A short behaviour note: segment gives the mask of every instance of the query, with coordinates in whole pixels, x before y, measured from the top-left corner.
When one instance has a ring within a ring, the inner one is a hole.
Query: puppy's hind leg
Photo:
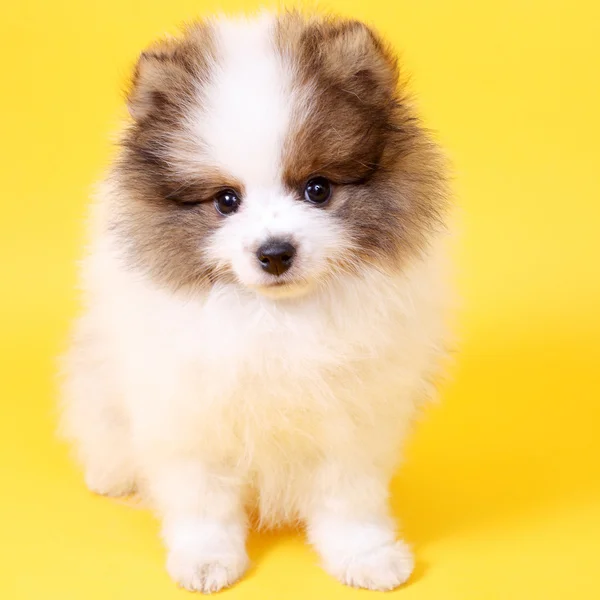
[[[111,347],[88,315],[78,322],[70,349],[63,358],[62,412],[60,426],[60,434],[74,443],[78,459],[84,467],[86,484],[92,492],[109,496],[124,496],[135,490],[135,471],[131,447],[130,430],[127,415],[124,408],[111,353]]]

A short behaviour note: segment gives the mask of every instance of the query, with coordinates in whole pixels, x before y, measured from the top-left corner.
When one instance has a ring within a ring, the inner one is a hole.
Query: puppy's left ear
[[[322,68],[331,80],[344,88],[344,90],[357,95],[362,100],[368,102],[370,97],[377,102],[393,97],[397,89],[399,77],[396,57],[377,32],[362,22],[354,20],[334,20],[321,23],[317,26],[316,33],[319,43],[319,61]]]

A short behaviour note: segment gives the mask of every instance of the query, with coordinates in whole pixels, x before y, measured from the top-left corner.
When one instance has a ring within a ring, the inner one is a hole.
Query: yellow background
[[[417,570],[409,585],[397,592],[397,598],[449,600],[600,598],[600,197],[600,10],[596,1],[516,0],[481,1],[337,0],[326,5],[374,22],[401,51],[427,124],[436,130],[453,159],[462,233],[458,249],[459,283],[464,300],[460,323],[462,347],[440,405],[433,407],[409,444],[405,467],[394,486],[394,508],[417,552]],[[186,598],[166,577],[157,524],[149,513],[90,495],[63,448],[53,440],[54,356],[64,343],[68,322],[76,311],[75,264],[82,239],[82,217],[89,187],[111,155],[109,137],[122,113],[121,90],[136,54],[149,40],[187,18],[219,9],[253,8],[253,1],[173,0],[4,1],[0,9],[0,372],[0,597],[4,599],[152,599]],[[342,587],[316,567],[316,557],[296,533],[251,536],[252,572],[225,597],[264,599],[324,599],[376,597]]]

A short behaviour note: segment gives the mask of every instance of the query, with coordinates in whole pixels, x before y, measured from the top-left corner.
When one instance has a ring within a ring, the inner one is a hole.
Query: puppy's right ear
[[[178,59],[177,42],[168,40],[156,44],[141,54],[135,67],[129,91],[127,95],[127,103],[130,114],[134,120],[139,121],[144,119],[153,113],[162,111],[169,106],[176,106],[180,95],[178,91],[182,84],[189,76],[182,61]]]
[[[175,112],[181,112],[197,88],[198,79],[203,77],[210,65],[212,50],[210,30],[206,24],[198,23],[187,28],[182,38],[171,38],[162,40],[154,44],[141,54],[136,65],[127,97],[129,111],[134,120],[140,121],[152,114],[167,117]]]

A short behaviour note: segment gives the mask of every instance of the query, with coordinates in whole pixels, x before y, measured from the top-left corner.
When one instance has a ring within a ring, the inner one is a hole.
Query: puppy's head
[[[122,238],[128,259],[160,283],[172,287],[213,285],[220,281],[234,282],[270,296],[299,295],[336,277],[339,273],[358,272],[367,265],[394,270],[424,248],[438,223],[444,200],[442,174],[436,148],[423,132],[404,99],[393,54],[373,31],[360,22],[289,15],[263,16],[254,20],[217,20],[191,26],[181,38],[157,43],[139,57],[127,103],[134,121],[124,137],[116,175],[124,194],[112,225]]]

